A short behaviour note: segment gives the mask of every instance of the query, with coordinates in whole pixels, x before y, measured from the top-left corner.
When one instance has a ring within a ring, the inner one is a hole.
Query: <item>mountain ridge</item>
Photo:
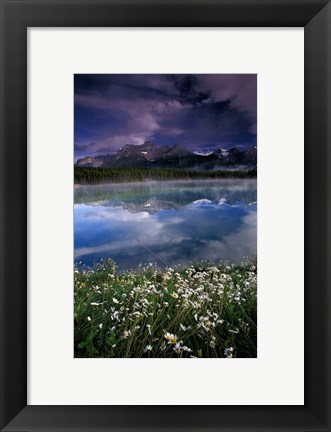
[[[229,149],[220,148],[209,154],[205,155],[194,153],[177,144],[171,147],[164,145],[157,145],[149,141],[139,145],[135,145],[127,144],[122,147],[114,154],[107,154],[95,156],[88,156],[78,159],[75,166],[80,167],[129,168],[174,168],[203,170],[226,169],[238,169],[244,167],[248,169],[256,169],[257,163],[257,151],[256,147],[252,147],[246,150],[239,150],[236,146]]]

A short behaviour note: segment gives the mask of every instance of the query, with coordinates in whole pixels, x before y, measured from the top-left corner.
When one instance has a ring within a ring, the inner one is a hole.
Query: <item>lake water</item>
[[[102,258],[113,258],[119,270],[134,269],[143,264],[153,263],[160,267],[167,266],[174,267],[204,260],[215,262],[227,260],[240,263],[244,258],[256,256],[257,238],[257,194],[256,179],[245,179],[231,180],[178,181],[80,186],[75,188],[74,222],[75,242],[75,261],[89,266]]]

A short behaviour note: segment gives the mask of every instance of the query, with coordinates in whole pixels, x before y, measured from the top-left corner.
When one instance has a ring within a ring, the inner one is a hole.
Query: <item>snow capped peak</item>
[[[222,148],[220,148],[219,151],[220,154],[225,157],[229,154],[229,150]]]
[[[208,156],[212,154],[213,152],[214,151],[210,151],[196,150],[198,151],[194,151],[194,154],[201,156]]]

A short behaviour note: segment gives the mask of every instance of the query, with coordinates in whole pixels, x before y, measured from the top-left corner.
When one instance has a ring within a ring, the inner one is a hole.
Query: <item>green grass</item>
[[[74,295],[75,299],[74,309],[75,357],[130,357],[134,358],[149,357],[177,358],[182,357],[257,357],[257,273],[256,262],[248,262],[240,265],[222,264],[216,266],[204,262],[179,271],[168,269],[162,272],[153,266],[143,268],[139,271],[117,273],[114,263],[110,260],[98,262],[92,269],[75,269]]]

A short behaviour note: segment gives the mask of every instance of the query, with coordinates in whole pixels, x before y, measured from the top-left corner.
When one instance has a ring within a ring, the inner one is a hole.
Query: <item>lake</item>
[[[172,267],[183,266],[206,259],[214,263],[221,261],[241,262],[246,258],[256,257],[257,241],[257,190],[256,179],[221,179],[219,180],[173,181],[79,186],[75,186],[74,223],[74,259],[80,265],[90,265],[103,258],[110,258],[114,260],[119,270],[137,269],[139,265],[156,264],[161,268],[165,266]]]

